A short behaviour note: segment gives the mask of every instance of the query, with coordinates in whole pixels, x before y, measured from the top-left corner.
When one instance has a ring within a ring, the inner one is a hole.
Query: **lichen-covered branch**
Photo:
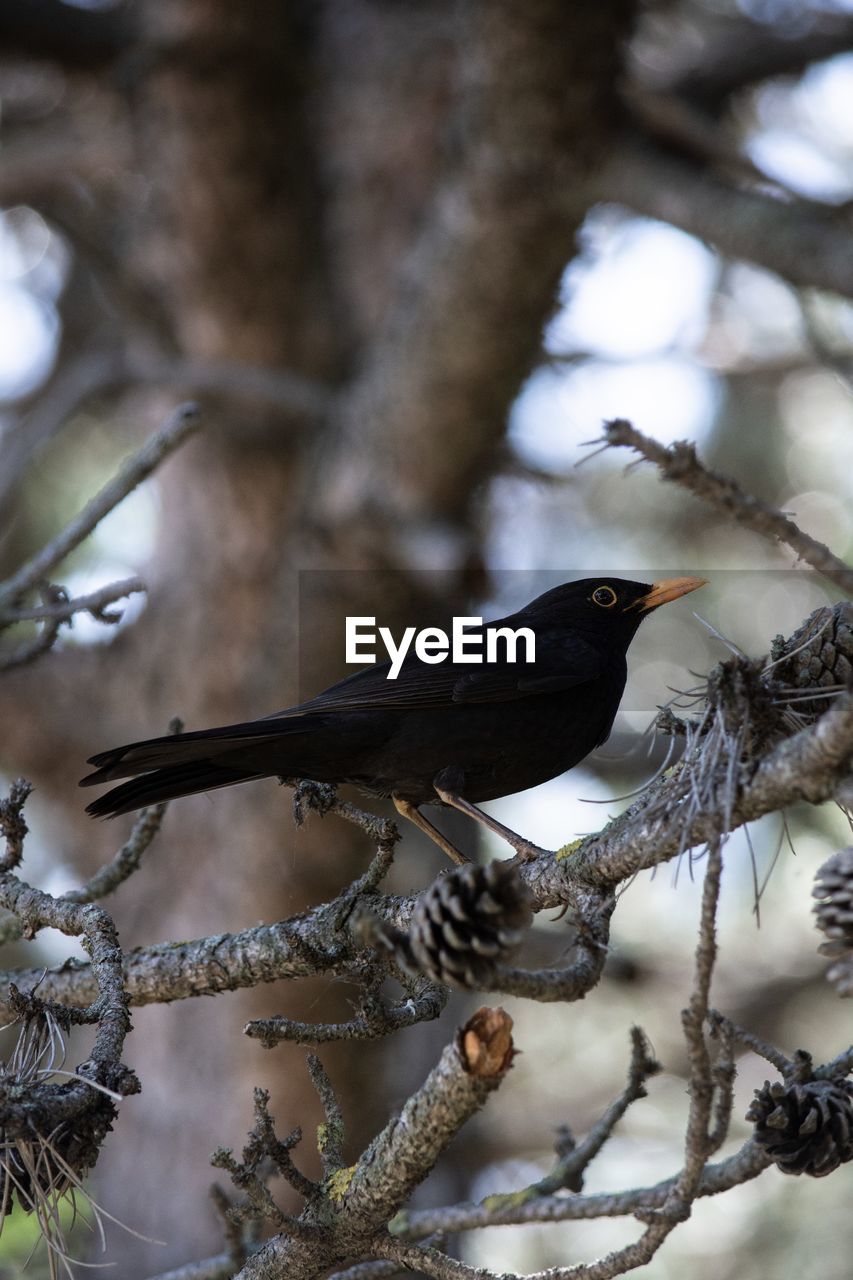
[[[340,1164],[339,1137],[324,1147],[325,1176],[322,1184],[310,1183],[293,1170],[285,1174],[302,1192],[306,1204],[298,1219],[289,1223],[247,1260],[239,1273],[239,1280],[270,1280],[285,1275],[303,1280],[374,1256],[373,1242],[416,1187],[430,1173],[443,1150],[504,1079],[514,1055],[511,1033],[512,1021],[503,1010],[483,1008],[462,1027],[421,1086],[406,1102],[400,1115],[388,1123],[351,1168]],[[274,1155],[278,1147],[265,1110],[246,1147],[243,1163],[226,1161],[240,1184],[257,1197],[266,1217],[274,1212],[257,1177],[263,1152]],[[312,1073],[324,1098],[327,1120],[337,1132],[340,1120],[329,1083],[315,1065]]]
[[[644,868],[654,866],[712,838],[717,831],[717,815],[699,812],[684,830],[677,820],[686,781],[677,771],[658,782],[625,812],[564,857],[549,854],[519,865],[518,871],[529,888],[534,908],[567,907],[579,932],[575,956],[567,967],[546,971],[500,970],[483,987],[545,1000],[582,998],[597,982],[607,949],[607,925],[615,887]],[[186,942],[158,944],[128,952],[124,961],[125,985],[131,1005],[213,994],[283,978],[298,978],[321,973],[359,978],[364,972],[364,944],[352,919],[356,885],[337,899],[283,922]],[[830,799],[851,771],[853,759],[853,694],[842,694],[817,721],[775,744],[738,788],[729,813],[729,831],[803,799],[814,804]],[[92,973],[85,964],[68,964],[57,970],[24,970],[7,975],[25,991],[36,985],[50,998],[81,1006],[96,998]],[[370,911],[404,930],[418,899],[379,894],[370,887]],[[296,1039],[322,1039],[300,1026]],[[437,1012],[438,1007],[429,999],[422,1012]],[[367,1028],[360,1024],[347,1029],[361,1035]],[[390,854],[387,847],[378,860],[381,866]]]

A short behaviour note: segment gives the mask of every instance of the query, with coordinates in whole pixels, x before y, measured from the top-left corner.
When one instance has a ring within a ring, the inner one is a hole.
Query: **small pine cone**
[[[790,654],[790,659],[780,663],[776,671],[777,679],[784,685],[798,689],[807,690],[839,684],[849,686],[853,683],[853,602],[843,601],[831,607],[825,606],[814,611],[793,635],[775,646],[772,656],[777,659]],[[806,714],[820,715],[831,704],[829,699],[815,699],[796,704],[798,710]]]
[[[838,957],[853,948],[853,847],[847,847],[834,855],[821,866],[816,875],[812,895],[818,900],[815,909],[817,927],[826,935],[828,941],[819,947],[822,954]]]
[[[837,995],[843,998],[853,998],[853,952],[845,952],[843,956],[837,959],[829,967],[826,973],[826,979],[834,988]],[[825,944],[827,948],[831,945]]]
[[[474,987],[490,978],[496,965],[507,960],[520,944],[532,917],[529,894],[516,869],[505,862],[497,861],[484,866],[466,865],[440,877],[421,897],[412,914],[407,941],[411,964],[437,981],[465,988]]]
[[[767,1152],[782,1172],[820,1177],[829,1174],[841,1164],[853,1160],[853,1084],[845,1080],[816,1080],[799,1083],[768,1082],[757,1091],[745,1117],[755,1124],[754,1138]]]

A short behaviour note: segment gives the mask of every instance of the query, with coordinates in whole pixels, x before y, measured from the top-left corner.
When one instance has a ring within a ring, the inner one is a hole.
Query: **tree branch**
[[[664,479],[681,485],[714,509],[745,527],[770,539],[786,543],[802,559],[849,595],[853,596],[853,569],[833,554],[829,548],[801,530],[791,518],[743,491],[734,480],[709,469],[699,459],[693,445],[682,441],[667,447],[640,432],[628,420],[616,419],[605,423],[603,440],[606,446],[631,448],[658,467]]]
[[[478,1204],[461,1204],[421,1210],[411,1210],[398,1214],[391,1225],[393,1233],[407,1240],[418,1240],[440,1232],[448,1234],[492,1226],[586,1220],[607,1217],[631,1216],[638,1212],[662,1207],[675,1186],[677,1178],[673,1176],[654,1185],[622,1191],[570,1196],[552,1195],[521,1203],[506,1202],[494,1206],[488,1201]],[[718,1195],[758,1176],[771,1162],[764,1152],[750,1139],[737,1153],[718,1163],[706,1165],[697,1192],[698,1197]]]
[[[369,1249],[370,1237],[380,1230],[430,1172],[446,1146],[504,1079],[514,1056],[511,1034],[512,1021],[500,1008],[479,1010],[458,1033],[420,1088],[407,1100],[401,1112],[377,1136],[352,1168],[338,1170],[325,1180],[323,1203],[307,1204],[299,1225],[309,1229],[319,1213],[324,1233],[308,1269],[299,1255],[298,1242],[292,1235],[277,1235],[249,1259],[239,1274],[239,1280],[272,1280],[272,1276],[316,1274],[318,1269],[358,1260]]]
[[[632,138],[627,138],[594,182],[594,197],[603,201],[616,202],[645,215],[665,221],[709,243],[728,257],[746,259],[778,274],[795,285],[818,288],[853,298],[853,256],[849,252],[850,234],[843,220],[828,206],[825,213],[812,202],[782,200],[731,185],[704,168]]]
[[[653,69],[650,76],[655,89],[675,94],[708,112],[718,113],[725,101],[739,91],[771,78],[797,75],[812,63],[830,58],[853,48],[853,22],[848,14],[814,10],[809,28],[792,37],[786,26],[753,21],[741,14],[730,17],[718,11],[699,41],[685,42],[685,49],[681,56],[670,57],[663,73]]]
[[[127,459],[118,473],[63,531],[0,586],[0,608],[15,604],[24,594],[40,582],[86,538],[109,513],[161,464],[163,460],[200,427],[196,406],[189,404],[180,407],[162,428],[152,436],[138,453]]]
[[[252,986],[268,981],[326,973],[357,978],[363,971],[362,944],[349,926],[354,898],[350,888],[337,899],[285,922],[187,942],[164,943],[131,951],[125,957],[125,982],[131,1004],[167,1001]],[[677,772],[654,786],[631,807],[565,857],[548,855],[520,864],[519,871],[529,888],[535,908],[569,906],[581,927],[591,930],[590,952],[579,957],[586,976],[580,982],[563,970],[557,986],[563,998],[580,998],[595,984],[606,954],[605,923],[613,889],[641,869],[656,865],[714,837],[718,819],[699,813],[684,831],[671,820],[684,783]],[[814,805],[830,798],[849,774],[853,752],[853,694],[840,695],[818,721],[776,745],[739,789],[729,816],[730,830],[803,799]],[[27,991],[41,982],[40,990],[71,1005],[87,1004],[93,997],[92,975],[87,965],[74,963],[46,973],[41,969],[13,972],[8,976]],[[405,929],[416,899],[371,894],[370,911]],[[548,1000],[551,983],[538,984],[535,974],[524,993]]]

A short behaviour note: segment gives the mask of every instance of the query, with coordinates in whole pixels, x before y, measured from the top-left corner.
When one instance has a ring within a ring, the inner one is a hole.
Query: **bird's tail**
[[[80,786],[96,785],[122,778],[133,779],[109,791],[88,806],[85,812],[100,817],[116,816],[155,803],[285,772],[282,741],[305,730],[306,725],[293,719],[281,718],[171,735],[134,743],[97,754],[88,760],[96,769],[81,780]]]
[[[169,766],[144,773],[112,789],[86,807],[86,812],[94,817],[113,817],[164,801],[263,777],[264,774],[240,770],[205,759],[199,761]]]

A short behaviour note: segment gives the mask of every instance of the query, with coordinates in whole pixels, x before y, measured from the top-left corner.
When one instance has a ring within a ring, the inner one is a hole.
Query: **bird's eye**
[[[592,594],[591,599],[597,605],[603,608],[610,608],[616,603],[617,599],[616,593],[610,586],[599,586]]]

